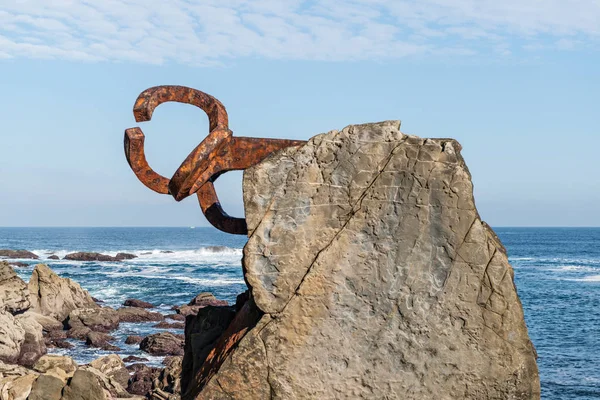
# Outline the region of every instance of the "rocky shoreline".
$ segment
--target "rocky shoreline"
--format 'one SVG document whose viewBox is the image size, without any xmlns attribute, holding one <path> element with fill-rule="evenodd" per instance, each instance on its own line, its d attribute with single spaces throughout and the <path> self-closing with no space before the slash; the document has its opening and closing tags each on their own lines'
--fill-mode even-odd
<svg viewBox="0 0 600 400">
<path fill-rule="evenodd" d="M 197 321 L 200 310 L 213 307 L 234 314 L 236 308 L 208 293 L 201 293 L 185 305 L 173 305 L 171 314 L 150 311 L 155 305 L 138 299 L 127 299 L 120 308 L 115 309 L 102 305 L 102 300 L 94 298 L 75 281 L 59 276 L 45 264 L 35 265 L 28 284 L 17 275 L 8 261 L 0 260 L 0 399 L 111 399 L 115 398 L 180 399 L 182 366 L 186 336 L 167 330 L 182 330 L 188 322 L 195 326 L 202 325 L 202 321 Z M 130 335 L 122 343 L 128 345 L 139 345 L 139 349 L 150 356 L 164 356 L 163 367 L 150 365 L 147 358 L 135 356 L 121 357 L 115 354 L 104 356 L 84 365 L 78 365 L 68 354 L 74 340 L 84 341 L 87 346 L 115 353 L 120 351 L 120 343 L 110 334 L 122 323 L 143 323 L 156 322 L 154 327 L 165 330 L 145 336 Z M 135 257 L 124 253 L 114 257 L 95 253 L 73 253 L 64 259 L 87 261 L 118 261 Z M 37 259 L 36 255 L 24 250 L 0 250 L 0 255 L 4 257 Z M 55 349 L 63 349 L 64 355 L 51 354 Z M 193 376 L 193 362 L 185 375 Z"/>
</svg>

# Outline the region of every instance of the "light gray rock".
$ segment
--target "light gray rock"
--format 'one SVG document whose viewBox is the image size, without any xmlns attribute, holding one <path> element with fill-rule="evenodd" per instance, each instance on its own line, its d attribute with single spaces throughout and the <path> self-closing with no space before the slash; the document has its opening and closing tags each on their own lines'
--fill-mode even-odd
<svg viewBox="0 0 600 400">
<path fill-rule="evenodd" d="M 29 313 L 16 315 L 15 319 L 23 328 L 25 332 L 24 340 L 20 347 L 20 353 L 18 363 L 22 365 L 30 367 L 42 356 L 47 352 L 45 341 L 43 334 L 43 329 L 42 324 L 38 323 L 34 315 Z"/>
<path fill-rule="evenodd" d="M 21 324 L 17 321 L 13 315 L 6 311 L 0 309 L 0 360 L 10 364 L 18 362 L 21 350 L 21 347 L 25 340 L 25 330 Z"/>
<path fill-rule="evenodd" d="M 27 285 L 21 278 L 19 278 L 10 265 L 5 261 L 0 261 L 0 308 L 12 313 L 22 312 L 26 310 L 30 307 L 30 297 Z"/>
<path fill-rule="evenodd" d="M 539 380 L 534 349 L 530 341 L 505 250 L 493 231 L 480 218 L 474 204 L 472 181 L 456 141 L 449 139 L 425 139 L 401 134 L 397 120 L 354 126 L 313 137 L 306 145 L 277 153 L 244 173 L 244 202 L 250 238 L 244 250 L 243 268 L 256 306 L 265 313 L 218 368 L 211 369 L 193 385 L 200 393 L 197 399 L 327 399 L 332 398 L 441 399 L 539 399 Z"/>
<path fill-rule="evenodd" d="M 89 293 L 83 289 L 79 284 L 67 278 L 61 278 L 46 265 L 38 263 L 35 267 L 28 285 L 31 296 L 32 307 L 34 311 L 43 315 L 52 317 L 60 321 L 64 320 L 72 310 L 80 308 L 95 308 L 99 307 L 93 300 Z"/>
</svg>

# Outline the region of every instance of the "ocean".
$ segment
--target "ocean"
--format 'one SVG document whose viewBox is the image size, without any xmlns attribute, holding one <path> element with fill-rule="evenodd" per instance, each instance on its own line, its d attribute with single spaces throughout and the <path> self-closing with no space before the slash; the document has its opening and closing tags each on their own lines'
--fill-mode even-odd
<svg viewBox="0 0 600 400">
<path fill-rule="evenodd" d="M 116 309 L 129 297 L 151 302 L 164 314 L 171 313 L 170 306 L 184 304 L 202 291 L 212 292 L 216 297 L 233 303 L 237 294 L 245 290 L 241 266 L 242 249 L 246 241 L 244 236 L 226 234 L 211 228 L 0 228 L 0 248 L 31 250 L 41 258 L 37 261 L 23 260 L 30 266 L 16 268 L 19 275 L 27 281 L 35 264 L 43 261 L 60 275 L 77 281 L 95 297 Z M 600 399 L 600 228 L 494 228 L 509 252 L 509 259 L 515 269 L 515 281 L 523 306 L 530 336 L 537 350 L 543 399 Z M 121 356 L 136 355 L 149 358 L 152 363 L 159 364 L 161 359 L 141 353 L 136 345 L 129 346 L 122 343 L 129 334 L 146 335 L 156 331 L 152 323 L 141 324 L 123 324 L 113 333 L 122 349 Z M 121 262 L 78 262 L 47 259 L 52 253 L 62 258 L 65 254 L 78 251 L 93 251 L 114 255 L 118 252 L 134 253 L 138 258 Z M 88 348 L 80 342 L 72 341 L 77 346 L 68 352 L 78 363 L 84 363 L 108 353 L 101 350 Z M 66 353 L 61 349 L 51 349 L 56 353 Z"/>
</svg>

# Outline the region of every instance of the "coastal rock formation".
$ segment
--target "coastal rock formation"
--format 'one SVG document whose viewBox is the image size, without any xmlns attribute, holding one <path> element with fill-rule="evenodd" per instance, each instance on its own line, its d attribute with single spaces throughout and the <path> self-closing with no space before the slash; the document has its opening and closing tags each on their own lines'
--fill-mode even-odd
<svg viewBox="0 0 600 400">
<path fill-rule="evenodd" d="M 168 332 L 161 332 L 152 334 L 143 339 L 140 344 L 140 349 L 150 354 L 159 356 L 172 355 L 183 355 L 183 350 L 184 342 L 183 338 Z"/>
<path fill-rule="evenodd" d="M 5 261 L 0 261 L 0 309 L 3 309 L 13 314 L 27 310 L 30 306 L 30 297 L 27 285 L 21 278 L 19 278 L 10 265 Z"/>
<path fill-rule="evenodd" d="M 147 309 L 135 307 L 123 307 L 116 310 L 119 318 L 120 322 L 140 322 L 163 321 L 164 317 L 161 313 L 148 311 Z"/>
<path fill-rule="evenodd" d="M 16 250 L 4 249 L 0 249 L 0 258 L 21 259 L 38 259 L 39 257 L 35 254 L 29 251 L 25 250 Z"/>
<path fill-rule="evenodd" d="M 11 363 L 15 363 L 19 358 L 21 346 L 25 340 L 25 331 L 22 325 L 17 321 L 13 315 L 6 311 L 0 309 L 0 361 Z"/>
<path fill-rule="evenodd" d="M 148 308 L 154 308 L 154 305 L 148 302 L 143 301 L 141 300 L 135 299 L 129 298 L 131 299 L 126 299 L 123 305 L 127 307 Z"/>
<path fill-rule="evenodd" d="M 60 321 L 64 320 L 72 310 L 79 308 L 97 308 L 99 307 L 93 300 L 88 292 L 82 289 L 80 285 L 68 278 L 61 278 L 46 265 L 42 264 L 37 264 L 34 269 L 28 285 L 29 290 L 31 297 L 31 303 L 34 311 L 43 315 L 52 317 Z"/>
<path fill-rule="evenodd" d="M 199 294 L 186 305 L 172 307 L 179 314 L 184 316 L 195 315 L 203 308 L 209 306 L 226 306 L 228 305 L 227 301 L 217 299 L 212 293 L 207 292 L 203 292 Z"/>
<path fill-rule="evenodd" d="M 78 308 L 71 311 L 65 321 L 67 325 L 70 329 L 87 327 L 93 331 L 102 332 L 108 332 L 117 328 L 120 320 L 117 311 L 109 307 L 95 307 L 91 308 Z"/>
<path fill-rule="evenodd" d="M 132 259 L 137 258 L 137 256 L 132 254 L 126 253 L 118 253 L 114 256 L 107 255 L 95 252 L 77 252 L 65 255 L 64 259 L 72 261 L 98 261 L 105 262 L 120 261 Z"/>
<path fill-rule="evenodd" d="M 358 125 L 314 137 L 304 146 L 282 150 L 244 173 L 244 200 L 250 239 L 244 250 L 243 267 L 251 294 L 204 363 L 188 384 L 183 399 L 322 399 L 326 398 L 451 399 L 538 399 L 540 390 L 535 351 L 529 339 L 506 251 L 491 228 L 480 219 L 474 203 L 471 178 L 456 141 L 449 139 L 423 139 L 401 133 L 397 121 Z"/>
</svg>

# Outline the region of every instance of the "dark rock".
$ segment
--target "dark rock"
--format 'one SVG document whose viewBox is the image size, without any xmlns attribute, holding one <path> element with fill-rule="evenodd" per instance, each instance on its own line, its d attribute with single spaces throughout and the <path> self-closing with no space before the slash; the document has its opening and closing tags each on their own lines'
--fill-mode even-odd
<svg viewBox="0 0 600 400">
<path fill-rule="evenodd" d="M 50 346 L 58 348 L 66 349 L 70 349 L 74 347 L 71 343 L 65 340 L 58 339 L 54 339 L 50 341 Z"/>
<path fill-rule="evenodd" d="M 46 333 L 46 337 L 53 340 L 62 339 L 66 339 L 67 337 L 67 331 L 61 330 L 54 330 Z"/>
<path fill-rule="evenodd" d="M 70 312 L 66 320 L 66 325 L 69 329 L 87 327 L 94 331 L 103 332 L 108 332 L 117 328 L 120 320 L 119 314 L 113 309 L 109 307 L 98 307 L 94 308 L 82 308 L 76 309 Z"/>
<path fill-rule="evenodd" d="M 25 250 L 16 250 L 4 249 L 0 249 L 0 257 L 3 257 L 13 259 L 39 259 L 39 257 L 35 254 L 29 251 Z"/>
<path fill-rule="evenodd" d="M 95 303 L 99 304 L 100 303 L 104 303 L 104 301 L 94 297 L 92 297 L 92 299 Z"/>
<path fill-rule="evenodd" d="M 158 368 L 141 365 L 134 373 L 130 378 L 127 388 L 128 392 L 133 394 L 145 396 L 152 390 L 153 382 L 160 374 L 160 369 Z"/>
<path fill-rule="evenodd" d="M 146 358 L 134 356 L 128 356 L 123 359 L 123 362 L 127 363 L 140 362 L 144 361 L 148 361 L 148 359 Z M 140 365 L 144 365 L 142 364 L 137 364 Z"/>
<path fill-rule="evenodd" d="M 243 306 L 249 299 L 249 290 L 246 290 L 245 292 L 238 294 L 236 298 L 236 302 L 235 307 L 236 307 L 236 311 L 239 311 Z"/>
<path fill-rule="evenodd" d="M 72 339 L 85 340 L 87 339 L 87 335 L 91 332 L 91 329 L 87 327 L 76 327 L 78 328 L 74 328 L 67 331 L 67 337 Z"/>
<path fill-rule="evenodd" d="M 155 306 L 151 303 L 136 299 L 131 298 L 124 301 L 123 305 L 128 307 L 147 308 L 154 308 Z"/>
<path fill-rule="evenodd" d="M 128 260 L 137 258 L 137 256 L 133 254 L 127 253 L 117 253 L 113 260 L 117 261 Z"/>
<path fill-rule="evenodd" d="M 163 321 L 165 316 L 157 312 L 151 312 L 145 309 L 136 307 L 122 307 L 117 310 L 120 322 L 138 322 Z"/>
<path fill-rule="evenodd" d="M 19 268 L 29 267 L 30 264 L 28 264 L 24 262 L 10 262 L 9 264 L 12 266 Z"/>
<path fill-rule="evenodd" d="M 171 356 L 164 359 L 163 364 L 166 366 L 160 372 L 160 373 L 153 383 L 153 390 L 150 396 L 151 399 L 156 399 L 173 398 L 169 395 L 179 396 L 181 393 L 182 356 Z M 166 397 L 165 394 L 169 394 Z"/>
<path fill-rule="evenodd" d="M 128 345 L 135 344 L 140 344 L 143 339 L 143 337 L 141 336 L 135 335 L 131 335 L 127 337 L 125 341 L 125 344 L 130 344 Z"/>
<path fill-rule="evenodd" d="M 167 318 L 178 321 L 185 321 L 186 317 L 185 315 L 179 314 L 170 314 L 165 317 Z"/>
<path fill-rule="evenodd" d="M 172 307 L 177 313 L 185 316 L 192 315 L 196 315 L 200 309 L 210 305 L 213 306 L 226 306 L 228 305 L 227 301 L 221 300 L 216 299 L 214 295 L 208 292 L 204 292 L 199 294 L 186 305 Z"/>
<path fill-rule="evenodd" d="M 153 355 L 165 356 L 168 355 L 183 355 L 183 348 L 184 340 L 179 336 L 174 335 L 169 332 L 162 332 L 158 333 L 152 334 L 143 339 L 139 346 L 141 350 Z"/>
<path fill-rule="evenodd" d="M 116 261 L 114 257 L 95 252 L 76 252 L 65 255 L 63 259 L 67 260 L 76 261 Z"/>
<path fill-rule="evenodd" d="M 163 250 L 159 252 L 165 254 L 171 254 L 175 252 L 168 250 Z"/>
<path fill-rule="evenodd" d="M 183 329 L 185 328 L 185 324 L 181 322 L 175 322 L 171 323 L 164 321 L 153 326 L 154 328 L 165 329 Z"/>
<path fill-rule="evenodd" d="M 181 383 L 183 393 L 185 393 L 194 377 L 200 369 L 210 352 L 215 346 L 218 340 L 236 316 L 235 306 L 217 307 L 219 306 L 208 306 L 199 310 L 198 315 L 191 315 L 186 318 L 185 339 L 185 353 L 183 358 L 182 367 Z"/>
<path fill-rule="evenodd" d="M 48 259 L 53 260 L 59 260 L 60 258 L 56 255 L 50 255 L 48 258 Z"/>
<path fill-rule="evenodd" d="M 108 342 L 112 341 L 116 339 L 112 336 L 102 332 L 88 332 L 86 339 L 86 345 L 111 351 L 116 351 L 121 350 Z"/>
</svg>

